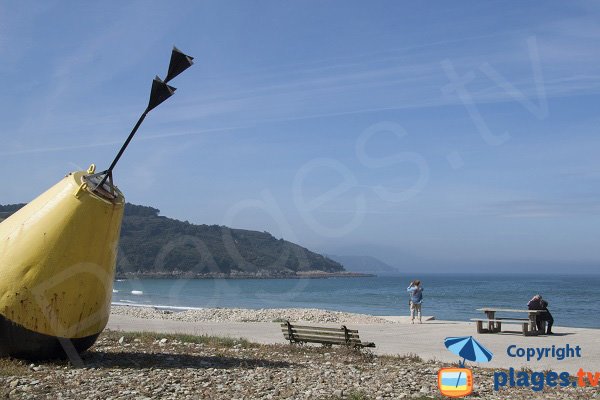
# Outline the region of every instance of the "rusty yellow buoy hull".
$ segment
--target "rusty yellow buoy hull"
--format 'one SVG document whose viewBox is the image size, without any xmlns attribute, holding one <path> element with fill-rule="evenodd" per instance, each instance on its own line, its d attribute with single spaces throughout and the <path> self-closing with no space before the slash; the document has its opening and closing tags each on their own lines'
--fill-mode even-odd
<svg viewBox="0 0 600 400">
<path fill-rule="evenodd" d="M 119 236 L 125 201 L 123 196 L 116 188 L 112 196 L 104 196 L 93 191 L 86 179 L 94 168 L 87 172 L 80 171 L 68 175 L 58 183 L 0 224 L 0 356 L 9 356 L 32 359 L 63 357 L 71 348 L 79 352 L 90 347 L 108 323 Z"/>
</svg>

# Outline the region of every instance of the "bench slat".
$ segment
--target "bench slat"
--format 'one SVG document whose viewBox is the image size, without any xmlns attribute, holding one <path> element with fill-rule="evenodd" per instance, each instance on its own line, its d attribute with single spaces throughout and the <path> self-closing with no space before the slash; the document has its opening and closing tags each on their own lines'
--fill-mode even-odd
<svg viewBox="0 0 600 400">
<path fill-rule="evenodd" d="M 357 347 L 366 347 L 366 346 L 359 342 L 358 343 L 350 342 L 349 343 L 332 341 L 311 340 L 302 340 L 296 342 L 301 343 L 316 343 L 324 345 L 339 345 Z"/>
<path fill-rule="evenodd" d="M 500 318 L 496 317 L 495 320 L 500 321 L 506 320 L 523 321 L 530 321 L 530 319 L 528 318 Z"/>
<path fill-rule="evenodd" d="M 303 329 L 318 330 L 332 332 L 337 332 L 341 331 L 343 332 L 342 328 L 330 328 L 326 327 L 304 326 L 291 324 L 291 328 L 294 329 Z M 358 333 L 358 330 L 354 330 L 348 329 L 349 334 L 350 333 Z M 282 322 L 281 327 L 287 329 L 287 324 L 283 323 Z"/>
<path fill-rule="evenodd" d="M 537 313 L 546 312 L 546 310 L 534 310 L 518 309 L 514 309 L 494 308 L 480 308 L 476 310 L 478 311 L 482 311 L 487 312 L 487 311 L 494 312 L 502 312 L 521 313 Z"/>
<path fill-rule="evenodd" d="M 291 329 L 294 331 L 303 332 L 317 332 L 325 334 L 333 334 L 340 333 L 344 334 L 344 329 L 340 328 L 334 331 L 329 330 L 315 329 L 303 328 L 299 328 L 295 326 L 292 325 Z M 348 334 L 353 335 L 358 335 L 358 331 L 352 330 L 347 330 Z M 282 327 L 282 330 L 287 330 L 287 327 Z"/>
<path fill-rule="evenodd" d="M 297 330 L 292 327 L 292 334 L 297 335 L 313 335 L 333 337 L 338 337 L 345 338 L 345 335 L 343 331 L 333 332 L 323 332 L 308 330 Z M 350 333 L 348 336 L 351 338 L 358 338 L 359 336 L 358 334 Z M 286 328 L 282 328 L 282 331 L 285 335 L 289 332 Z"/>
<path fill-rule="evenodd" d="M 342 341 L 346 342 L 344 341 L 346 340 L 343 336 L 338 337 L 322 336 L 318 335 L 304 334 L 294 334 L 292 337 L 299 340 L 306 338 L 310 339 L 317 338 L 321 340 Z M 361 338 L 355 337 L 347 339 L 350 341 L 360 341 L 360 339 Z M 288 337 L 291 336 L 284 332 L 284 336 Z"/>
<path fill-rule="evenodd" d="M 482 319 L 472 318 L 471 321 L 491 322 L 510 323 L 516 323 L 520 324 L 524 323 L 528 323 L 530 321 L 527 319 Z"/>
<path fill-rule="evenodd" d="M 294 335 L 292 340 L 299 341 L 308 341 L 321 343 L 342 344 L 347 344 L 345 343 L 354 344 L 359 344 L 362 342 L 358 339 L 350 339 L 347 343 L 343 338 L 337 339 L 330 338 L 317 336 L 301 335 Z M 290 340 L 289 334 L 284 336 L 286 340 Z"/>
<path fill-rule="evenodd" d="M 342 333 L 342 334 L 327 333 L 323 334 L 316 332 L 292 332 L 292 337 L 321 337 L 325 339 L 336 340 L 345 340 L 346 336 Z M 348 335 L 348 339 L 353 340 L 358 340 L 361 338 L 357 335 Z M 289 331 L 281 331 L 285 335 L 289 335 Z"/>
</svg>

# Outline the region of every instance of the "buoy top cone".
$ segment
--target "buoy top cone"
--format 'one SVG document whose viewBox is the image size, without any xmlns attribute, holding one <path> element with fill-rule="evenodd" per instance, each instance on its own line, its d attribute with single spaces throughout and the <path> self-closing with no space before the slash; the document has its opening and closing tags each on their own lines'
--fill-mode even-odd
<svg viewBox="0 0 600 400">
<path fill-rule="evenodd" d="M 111 193 L 96 189 L 90 179 L 94 172 L 93 165 L 90 170 L 70 173 L 59 182 L 0 224 L 0 353 L 21 354 L 29 348 L 24 337 L 7 337 L 9 330 L 13 336 L 16 329 L 40 338 L 66 338 L 71 339 L 95 337 L 105 328 L 109 316 L 118 242 L 125 201 L 123 194 L 116 187 L 111 187 Z M 9 329 L 2 324 L 10 324 Z"/>
</svg>

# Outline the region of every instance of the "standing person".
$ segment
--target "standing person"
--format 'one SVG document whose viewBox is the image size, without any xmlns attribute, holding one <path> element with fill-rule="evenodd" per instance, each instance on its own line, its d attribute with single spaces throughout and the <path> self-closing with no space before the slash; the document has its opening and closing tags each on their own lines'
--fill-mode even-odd
<svg viewBox="0 0 600 400">
<path fill-rule="evenodd" d="M 409 300 L 411 319 L 411 324 L 415 324 L 414 323 L 415 316 L 418 316 L 419 323 L 422 323 L 422 318 L 421 307 L 423 300 L 423 288 L 419 279 L 411 282 L 407 290 L 410 296 L 410 302 Z"/>
<path fill-rule="evenodd" d="M 553 317 L 547 307 L 549 303 L 543 299 L 541 295 L 537 294 L 527 303 L 529 310 L 544 310 L 547 312 L 539 313 L 536 317 L 536 323 L 538 330 L 542 331 L 542 321 L 547 321 L 547 325 L 548 323 L 546 334 L 550 335 L 554 334 L 551 329 L 554 321 Z"/>
</svg>

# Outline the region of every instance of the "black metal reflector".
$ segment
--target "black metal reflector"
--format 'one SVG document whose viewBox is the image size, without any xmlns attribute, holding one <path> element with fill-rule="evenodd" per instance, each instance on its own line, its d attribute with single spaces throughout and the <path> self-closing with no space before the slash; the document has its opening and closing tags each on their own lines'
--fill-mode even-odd
<svg viewBox="0 0 600 400">
<path fill-rule="evenodd" d="M 151 110 L 163 102 L 174 94 L 176 88 L 168 85 L 157 76 L 153 79 L 151 91 L 147 112 Z"/>
<path fill-rule="evenodd" d="M 185 54 L 175 47 L 173 47 L 172 53 L 167 75 L 165 82 L 168 82 L 176 76 L 188 68 L 193 64 L 193 57 L 189 56 Z"/>
</svg>

